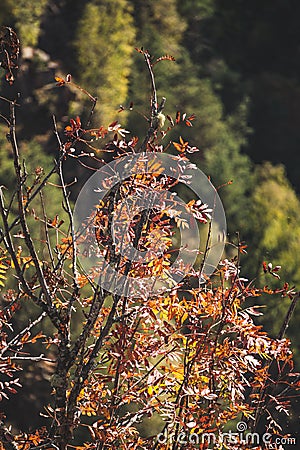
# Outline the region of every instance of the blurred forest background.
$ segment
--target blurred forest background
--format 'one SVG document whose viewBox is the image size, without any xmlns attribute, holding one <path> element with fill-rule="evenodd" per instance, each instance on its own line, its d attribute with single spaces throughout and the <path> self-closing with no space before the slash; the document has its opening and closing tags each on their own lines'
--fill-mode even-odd
<svg viewBox="0 0 300 450">
<path fill-rule="evenodd" d="M 56 156 L 57 144 L 54 137 L 52 117 L 54 113 L 61 131 L 74 116 L 87 117 L 91 105 L 80 92 L 57 87 L 54 78 L 70 73 L 74 81 L 98 97 L 98 106 L 93 118 L 93 126 L 107 125 L 115 119 L 141 139 L 148 125 L 141 114 L 148 114 L 150 93 L 148 74 L 142 57 L 133 48 L 142 46 L 156 57 L 168 54 L 175 57 L 176 62 L 163 61 L 156 66 L 158 95 L 167 97 L 165 113 L 174 117 L 177 110 L 197 115 L 192 128 L 180 129 L 165 138 L 167 142 L 180 136 L 202 150 L 193 159 L 203 171 L 210 176 L 215 186 L 233 183 L 220 189 L 228 222 L 229 240 L 236 240 L 236 231 L 248 246 L 247 255 L 242 257 L 242 272 L 249 280 L 255 278 L 259 285 L 280 286 L 286 281 L 300 290 L 300 20 L 300 3 L 296 0 L 109 0 L 1 0 L 0 24 L 15 28 L 21 40 L 21 64 L 15 85 L 11 88 L 5 80 L 3 70 L 0 83 L 0 95 L 13 98 L 20 92 L 17 122 L 22 151 L 29 171 L 40 165 L 46 170 Z M 0 124 L 0 183 L 10 188 L 14 185 L 13 168 L 9 145 L 6 140 L 6 124 Z M 264 325 L 274 337 L 278 334 L 289 301 L 268 300 L 265 308 Z M 74 201 L 80 187 L 92 173 L 74 159 L 74 164 L 68 163 L 66 179 L 71 184 L 75 177 L 80 181 L 71 188 Z M 300 311 L 298 307 L 288 330 L 288 337 L 292 340 L 297 365 L 300 370 L 300 350 L 299 331 Z M 262 261 L 282 265 L 281 280 L 266 276 L 262 270 Z M 48 207 L 54 216 L 60 208 L 56 199 L 48 198 Z M 31 408 L 37 407 L 41 398 L 32 394 L 26 400 Z M 20 412 L 17 425 L 28 427 L 28 418 Z M 134 103 L 133 111 L 118 113 L 119 105 L 128 105 Z M 293 421 L 299 421 L 299 407 L 295 401 Z M 26 375 L 29 380 L 38 380 L 29 367 Z"/>
</svg>

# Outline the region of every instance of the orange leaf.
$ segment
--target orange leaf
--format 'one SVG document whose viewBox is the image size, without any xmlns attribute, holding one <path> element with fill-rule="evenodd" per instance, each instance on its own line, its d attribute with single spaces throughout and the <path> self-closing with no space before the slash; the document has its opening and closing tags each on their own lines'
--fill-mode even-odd
<svg viewBox="0 0 300 450">
<path fill-rule="evenodd" d="M 59 77 L 55 77 L 55 81 L 56 81 L 58 86 L 61 86 L 65 84 L 65 80 L 63 78 Z"/>
<path fill-rule="evenodd" d="M 44 338 L 45 336 L 41 331 L 29 341 L 32 343 L 35 343 L 37 340 L 38 339 Z"/>
<path fill-rule="evenodd" d="M 21 339 L 21 343 L 23 343 L 23 344 L 27 342 L 30 336 L 30 332 L 27 332 L 27 333 L 23 335 Z"/>
</svg>

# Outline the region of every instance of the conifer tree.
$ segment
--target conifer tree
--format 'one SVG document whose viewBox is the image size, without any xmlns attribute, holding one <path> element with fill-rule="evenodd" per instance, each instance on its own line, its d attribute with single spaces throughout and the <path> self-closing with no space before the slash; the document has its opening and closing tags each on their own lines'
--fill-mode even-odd
<svg viewBox="0 0 300 450">
<path fill-rule="evenodd" d="M 36 2 L 32 2 L 31 0 L 20 0 L 17 2 L 12 2 L 11 6 L 11 10 L 15 20 L 16 27 L 19 33 L 20 38 L 23 46 L 37 46 L 39 36 L 40 32 L 40 27 L 41 19 L 47 3 L 47 0 L 40 0 Z"/>
<path fill-rule="evenodd" d="M 89 86 L 89 91 L 98 96 L 99 104 L 99 113 L 106 121 L 114 119 L 120 103 L 124 102 L 127 96 L 128 82 L 135 32 L 131 11 L 131 4 L 126 0 L 113 0 L 109 2 L 101 0 L 93 0 L 86 4 L 82 17 L 79 21 L 74 45 L 77 51 L 78 64 L 77 79 L 82 86 Z"/>
</svg>

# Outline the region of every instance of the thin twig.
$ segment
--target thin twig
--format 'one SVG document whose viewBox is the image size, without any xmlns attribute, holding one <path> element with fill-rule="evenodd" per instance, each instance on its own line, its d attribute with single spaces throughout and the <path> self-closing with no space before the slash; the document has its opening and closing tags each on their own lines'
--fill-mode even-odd
<svg viewBox="0 0 300 450">
<path fill-rule="evenodd" d="M 147 146 L 151 139 L 155 134 L 159 126 L 158 114 L 161 113 L 165 105 L 166 99 L 167 98 L 163 97 L 159 107 L 158 108 L 157 92 L 154 75 L 153 68 L 150 55 L 147 51 L 143 52 L 143 53 L 150 77 L 152 94 L 151 99 L 151 114 L 150 125 L 146 135 L 142 143 L 136 152 L 142 152 L 147 150 Z"/>
<path fill-rule="evenodd" d="M 46 312 L 42 312 L 36 320 L 35 320 L 31 323 L 25 328 L 21 331 L 12 339 L 7 343 L 7 350 L 8 350 L 14 345 L 19 342 L 22 338 L 24 336 L 35 326 L 39 323 L 47 316 Z"/>
<path fill-rule="evenodd" d="M 19 446 L 15 441 L 14 435 L 11 432 L 4 424 L 1 419 L 0 424 L 0 440 L 2 444 L 5 444 L 5 449 L 8 450 L 17 450 L 21 448 Z"/>
<path fill-rule="evenodd" d="M 291 319 L 297 305 L 297 303 L 299 299 L 299 294 L 298 294 L 294 296 L 286 314 L 284 321 L 280 330 L 278 334 L 277 339 L 279 340 L 283 339 L 284 336 L 289 325 L 289 323 Z"/>
<path fill-rule="evenodd" d="M 76 356 L 81 354 L 85 348 L 86 341 L 90 335 L 91 330 L 92 330 L 99 315 L 100 310 L 103 305 L 105 298 L 105 296 L 100 286 L 94 293 L 92 302 L 86 322 L 82 331 L 80 335 L 77 339 L 74 345 L 70 355 L 70 363 L 75 360 Z"/>
<path fill-rule="evenodd" d="M 24 205 L 24 211 L 26 211 L 29 205 L 45 186 L 52 175 L 57 172 L 58 167 L 59 163 L 59 159 L 53 167 L 40 183 L 36 188 L 31 194 L 30 196 L 27 196 L 27 199 Z M 9 231 L 11 231 L 20 221 L 20 215 L 18 215 L 9 227 Z M 4 238 L 0 239 L 0 243 L 1 243 L 3 239 Z M 64 158 L 63 154 L 60 158 Z M 22 180 L 21 185 L 24 184 Z"/>
<path fill-rule="evenodd" d="M 9 230 L 3 199 L 2 190 L 0 190 L 0 210 L 3 222 L 5 234 L 3 234 L 3 238 L 5 246 L 10 255 L 14 265 L 19 282 L 20 282 L 25 293 L 37 303 L 39 304 L 38 298 L 33 294 L 25 278 L 17 257 L 16 251 L 13 244 Z"/>
<path fill-rule="evenodd" d="M 51 261 L 52 266 L 54 269 L 55 264 L 51 246 L 50 238 L 48 229 L 47 218 L 44 199 L 43 192 L 44 191 L 40 191 L 40 199 L 43 213 L 44 221 L 44 230 L 46 239 L 46 243 L 48 251 L 49 256 Z"/>
<path fill-rule="evenodd" d="M 61 157 L 59 160 L 58 171 L 62 188 L 66 209 L 69 219 L 69 223 L 72 242 L 72 266 L 74 285 L 76 291 L 78 291 L 77 278 L 78 274 L 77 273 L 77 260 L 76 262 L 77 254 L 75 236 L 75 232 L 74 221 L 72 212 L 69 200 L 69 196 L 66 189 L 66 186 L 63 174 L 63 170 L 62 163 L 63 159 Z M 57 139 L 59 146 L 59 148 L 62 155 L 64 152 L 64 147 L 61 140 L 57 129 L 57 125 L 56 120 L 54 115 L 53 117 L 54 129 L 54 133 Z"/>
<path fill-rule="evenodd" d="M 44 354 L 42 354 L 38 356 L 13 356 L 5 357 L 0 357 L 0 359 L 2 362 L 9 361 L 13 361 L 11 360 L 18 361 L 23 361 L 21 360 L 30 361 L 35 361 L 33 362 L 42 361 L 49 362 L 55 364 L 57 363 L 57 361 L 53 359 L 46 358 L 45 359 Z"/>
<path fill-rule="evenodd" d="M 257 402 L 257 407 L 255 413 L 255 417 L 251 425 L 253 430 L 256 429 L 261 418 L 262 412 L 265 405 L 266 400 L 267 396 L 270 392 L 268 392 L 268 388 L 267 383 L 270 379 L 271 372 L 276 361 L 275 356 L 269 364 L 268 371 L 269 375 L 265 381 L 264 384 L 260 390 L 259 398 Z M 278 334 L 277 339 L 279 340 L 283 339 L 285 333 L 287 329 L 292 316 L 295 310 L 297 303 L 299 299 L 299 294 L 294 296 L 294 297 L 289 307 L 285 317 L 284 321 L 280 330 Z M 286 388 L 285 390 L 281 392 L 286 392 Z"/>
<path fill-rule="evenodd" d="M 74 384 L 69 395 L 68 402 L 68 413 L 67 422 L 72 423 L 73 419 L 76 409 L 76 404 L 78 396 L 94 364 L 96 359 L 105 339 L 114 323 L 114 319 L 118 305 L 120 300 L 120 296 L 115 295 L 113 304 L 110 311 L 105 324 L 100 333 L 100 335 L 95 343 L 93 348 L 88 358 L 88 361 L 84 364 L 79 364 L 75 373 L 74 380 Z"/>
<path fill-rule="evenodd" d="M 51 294 L 49 289 L 45 278 L 40 265 L 39 259 L 36 252 L 28 227 L 25 215 L 25 211 L 23 201 L 23 191 L 22 182 L 23 184 L 20 162 L 19 148 L 18 147 L 15 129 L 16 129 L 15 108 L 15 103 L 11 101 L 10 106 L 10 140 L 12 147 L 13 152 L 14 160 L 15 171 L 17 179 L 17 193 L 19 212 L 20 221 L 26 244 L 32 258 L 32 260 L 36 270 L 38 279 L 40 283 L 48 309 L 53 309 Z"/>
</svg>

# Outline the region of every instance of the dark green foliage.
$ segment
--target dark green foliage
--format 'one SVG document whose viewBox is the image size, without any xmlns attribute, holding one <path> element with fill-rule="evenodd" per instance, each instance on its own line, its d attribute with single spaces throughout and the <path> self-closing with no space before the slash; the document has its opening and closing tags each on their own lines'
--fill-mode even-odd
<svg viewBox="0 0 300 450">
<path fill-rule="evenodd" d="M 37 2 L 32 2 L 32 0 L 20 0 L 17 2 L 11 2 L 11 10 L 13 15 L 15 19 L 15 25 L 17 29 L 19 36 L 23 46 L 35 46 L 37 45 L 40 32 L 40 28 L 42 16 L 44 12 L 47 0 L 40 0 Z"/>
<path fill-rule="evenodd" d="M 176 8 L 176 4 L 175 0 L 151 1 L 134 0 L 132 3 L 134 7 L 134 21 L 137 28 L 135 46 L 139 48 L 149 49 L 152 55 L 158 58 L 166 54 L 171 55 L 176 59 L 175 63 L 164 61 L 160 62 L 155 68 L 156 83 L 158 92 L 159 102 L 162 96 L 167 97 L 166 112 L 174 114 L 179 106 L 177 103 L 179 99 L 173 89 L 174 80 L 176 87 L 180 85 L 179 78 L 182 70 L 185 72 L 185 67 L 181 64 L 185 51 L 181 44 L 183 33 L 186 28 L 185 20 L 179 14 Z M 136 113 L 149 114 L 144 109 L 149 103 L 149 90 L 150 86 L 147 72 L 144 69 L 145 65 L 143 60 L 138 53 L 134 53 L 133 65 L 134 69 L 130 74 L 130 80 L 128 100 L 134 102 L 134 112 L 128 117 L 128 127 L 134 134 L 143 135 L 143 131 L 147 128 L 147 121 L 143 129 L 136 127 L 136 122 L 142 122 L 136 120 Z"/>
<path fill-rule="evenodd" d="M 111 122 L 115 117 L 120 103 L 124 103 L 127 97 L 128 81 L 133 50 L 135 31 L 131 13 L 132 8 L 128 0 L 113 0 L 108 3 L 100 0 L 94 0 L 87 4 L 78 23 L 76 36 L 74 44 L 77 57 L 77 67 L 76 74 L 80 84 L 88 88 L 98 98 L 100 106 L 100 119 Z M 78 112 L 78 103 L 72 108 Z"/>
</svg>

